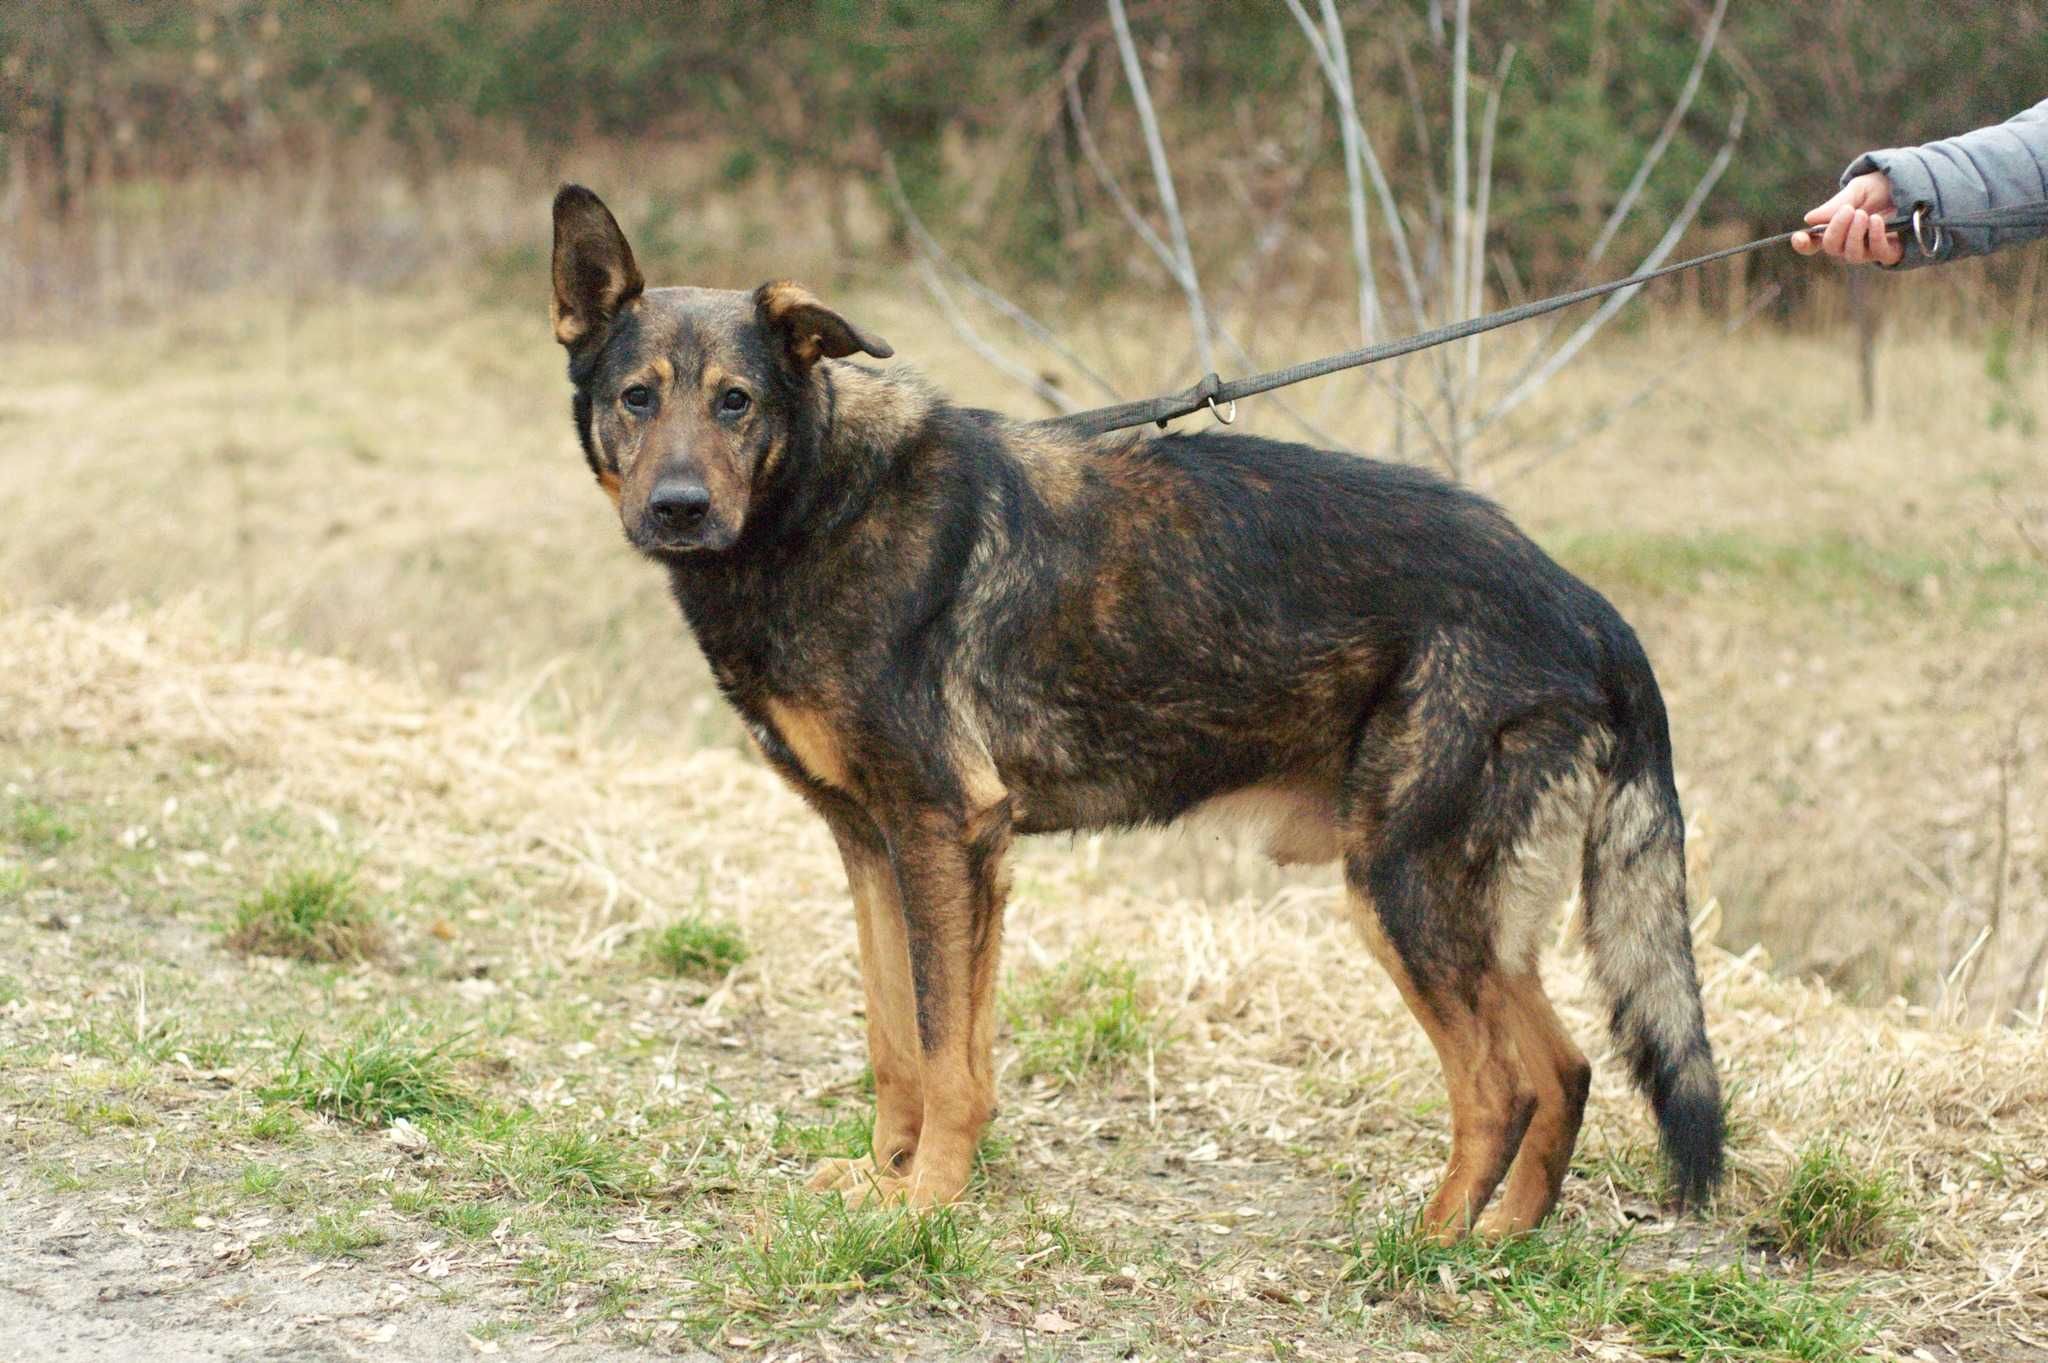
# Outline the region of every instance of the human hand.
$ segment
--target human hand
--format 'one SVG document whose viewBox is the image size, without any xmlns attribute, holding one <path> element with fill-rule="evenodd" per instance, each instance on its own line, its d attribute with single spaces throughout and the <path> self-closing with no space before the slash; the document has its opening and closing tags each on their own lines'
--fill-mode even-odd
<svg viewBox="0 0 2048 1363">
<path fill-rule="evenodd" d="M 1886 231 L 1885 222 L 1896 207 L 1889 178 L 1878 170 L 1853 177 L 1834 197 L 1806 212 L 1804 222 L 1819 230 L 1798 232 L 1789 239 L 1794 250 L 1803 255 L 1820 253 L 1854 264 L 1870 262 L 1896 266 L 1905 255 L 1899 234 Z"/>
</svg>

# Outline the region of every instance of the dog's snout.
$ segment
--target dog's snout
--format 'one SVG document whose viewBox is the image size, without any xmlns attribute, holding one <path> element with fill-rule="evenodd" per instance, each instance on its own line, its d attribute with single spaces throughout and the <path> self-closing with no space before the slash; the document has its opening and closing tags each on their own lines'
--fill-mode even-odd
<svg viewBox="0 0 2048 1363">
<path fill-rule="evenodd" d="M 671 478 L 659 482 L 651 494 L 647 504 L 648 514 L 665 534 L 688 534 L 700 528 L 706 520 L 711 504 L 711 494 L 702 483 L 693 479 Z"/>
</svg>

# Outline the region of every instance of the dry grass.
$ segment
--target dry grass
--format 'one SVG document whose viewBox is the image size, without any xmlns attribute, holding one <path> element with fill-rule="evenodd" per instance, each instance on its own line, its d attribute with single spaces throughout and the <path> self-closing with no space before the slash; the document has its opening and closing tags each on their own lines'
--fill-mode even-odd
<svg viewBox="0 0 2048 1363">
<path fill-rule="evenodd" d="M 143 616 L 24 611 L 0 619 L 0 674 L 10 678 L 6 779 L 77 832 L 55 857 L 14 842 L 25 877 L 0 925 L 20 990 L 0 1011 L 0 1083 L 19 1171 L 9 1195 L 189 1226 L 195 1272 L 222 1233 L 400 1275 L 423 1254 L 487 1304 L 496 1329 L 582 1330 L 647 1343 L 693 1338 L 739 1354 L 776 1338 L 1000 1352 L 1036 1329 L 1090 1353 L 1289 1350 L 1301 1357 L 1349 1357 L 1365 1342 L 1457 1355 L 1570 1351 L 1569 1335 L 1628 1359 L 1704 1328 L 1761 1356 L 1844 1357 L 1842 1339 L 1980 1358 L 2047 1335 L 2048 1064 L 2038 1031 L 1939 1025 L 1904 1005 L 1863 1012 L 1702 942 L 1712 1028 L 1735 1094 L 1734 1178 L 1711 1218 L 1672 1222 L 1656 1208 L 1651 1126 L 1611 1062 L 1603 1062 L 1559 1234 L 1628 1238 L 1594 1265 L 1616 1295 L 1587 1296 L 1588 1261 L 1564 1239 L 1514 1280 L 1528 1309 L 1489 1305 L 1504 1278 L 1437 1273 L 1430 1288 L 1365 1281 L 1345 1249 L 1355 1220 L 1411 1215 L 1443 1153 L 1441 1097 L 1426 1043 L 1339 920 L 1336 885 L 1301 882 L 1265 896 L 1190 897 L 1120 866 L 1107 839 L 1026 848 L 1009 938 L 1026 997 L 1040 964 L 1112 952 L 1156 1004 L 1174 1044 L 1072 1083 L 1023 1079 L 1025 1034 L 1004 1042 L 1004 1115 L 969 1212 L 915 1234 L 862 1220 L 841 1225 L 787 1192 L 813 1147 L 846 1140 L 831 1124 L 864 1111 L 849 913 L 828 835 L 756 761 L 722 747 L 679 753 L 536 723 L 518 695 L 454 700 L 331 660 L 226 650 L 193 608 Z M 393 904 L 390 971 L 238 963 L 198 932 L 283 843 L 339 842 Z M 1779 1266 L 1747 1238 L 1785 1199 L 1810 1141 L 1857 1131 L 1862 1162 L 1897 1173 L 1900 1251 Z M 637 940 L 699 898 L 742 933 L 754 956 L 710 992 L 647 975 Z M 1569 1024 L 1591 1046 L 1603 1032 L 1573 953 L 1551 964 Z M 369 1068 L 405 1111 L 352 1101 Z M 128 1161 L 144 1136 L 162 1156 Z M 327 1126 L 329 1110 L 372 1127 Z M 379 1030 L 397 1012 L 419 1030 Z M 190 793 L 166 811 L 164 783 Z"/>
<path fill-rule="evenodd" d="M 1734 1178 L 1711 1217 L 1670 1220 L 1642 1107 L 1604 1057 L 1559 1229 L 1506 1259 L 1428 1256 L 1400 1234 L 1445 1154 L 1441 1092 L 1427 1044 L 1340 921 L 1332 876 L 1275 872 L 1253 849 L 1200 832 L 1033 842 L 1019 855 L 1007 937 L 1002 1117 L 973 1185 L 977 1204 L 933 1225 L 845 1216 L 789 1192 L 808 1162 L 864 1143 L 868 1104 L 845 886 L 828 835 L 743 748 L 651 572 L 630 561 L 573 451 L 556 352 L 540 319 L 443 288 L 401 297 L 236 298 L 86 337 L 0 342 L 0 1136 L 0 1221 L 92 1226 L 102 1293 L 132 1293 L 122 1247 L 148 1245 L 133 1274 L 269 1339 L 270 1317 L 401 1323 L 412 1339 L 444 1310 L 481 1344 L 530 1332 L 721 1352 L 1355 1356 L 1363 1346 L 1451 1357 L 1850 1356 L 1857 1350 L 2002 1360 L 2048 1348 L 2048 1082 L 2039 944 L 2048 939 L 2048 775 L 2037 703 L 2048 664 L 2048 458 L 2010 413 L 2048 410 L 2048 365 L 2023 345 L 1992 374 L 1985 345 L 1935 334 L 1888 353 L 1879 424 L 1855 426 L 1850 361 L 1812 337 L 1702 342 L 1693 326 L 1646 324 L 1546 398 L 1529 422 L 1538 439 L 1683 361 L 1668 395 L 1498 495 L 1637 622 L 1672 700 L 1712 1029 L 1734 1093 Z M 218 930 L 297 869 L 339 866 L 377 917 L 379 951 L 237 956 Z M 978 363 L 900 292 L 864 290 L 842 301 L 957 393 L 1000 393 Z M 1150 323 L 1106 307 L 1070 331 L 1137 391 L 1183 379 Z M 1573 952 L 1551 963 L 1567 1022 L 1590 1049 L 1605 1033 Z M 1378 434 L 1345 382 L 1303 395 L 1317 420 L 1366 445 Z M 294 1324 L 299 1345 L 372 1347 L 382 1325 Z M 1325 349 L 1337 331 L 1272 323 L 1262 347 L 1292 356 Z"/>
<path fill-rule="evenodd" d="M 1899 996 L 1961 1016 L 2038 1016 L 2048 978 L 2048 773 L 2037 703 L 2048 651 L 2048 454 L 2000 411 L 2048 412 L 2048 368 L 2037 345 L 1994 356 L 1988 343 L 1928 333 L 1886 346 L 1877 423 L 1855 424 L 1851 358 L 1821 339 L 1755 331 L 1729 343 L 1654 311 L 1540 402 L 1527 421 L 1533 447 L 1673 364 L 1681 371 L 1657 404 L 1630 412 L 1571 456 L 1494 489 L 1543 541 L 1615 598 L 1646 639 L 1670 699 L 1684 796 L 1711 853 L 1724 938 L 1864 999 Z M 236 295 L 84 339 L 0 343 L 1 580 L 16 601 L 88 608 L 188 601 L 229 646 L 287 647 L 347 657 L 458 695 L 509 695 L 546 728 L 642 739 L 679 752 L 741 741 L 650 570 L 631 560 L 573 450 L 558 356 L 537 306 L 511 314 L 445 287 L 401 297 L 342 296 L 288 305 Z M 1022 407 L 915 299 L 869 288 L 843 301 L 949 389 Z M 1146 342 L 1159 325 L 1113 307 L 1071 319 L 1073 339 L 1136 392 L 1180 381 L 1184 358 Z M 1183 838 L 1114 844 L 1182 894 L 1270 894 L 1292 883 L 1250 856 L 1194 857 Z M 1368 447 L 1384 434 L 1357 380 L 1336 380 L 1298 393 L 1315 420 Z M 1277 335 L 1272 354 L 1312 354 L 1343 339 L 1314 321 Z M 1945 287 L 1924 277 L 1882 281 L 1901 309 Z M 1287 434 L 1275 408 L 1251 404 L 1246 424 Z M 1520 337 L 1510 332 L 1490 352 L 1511 360 Z M 141 514 L 104 514 L 110 495 Z"/>
</svg>

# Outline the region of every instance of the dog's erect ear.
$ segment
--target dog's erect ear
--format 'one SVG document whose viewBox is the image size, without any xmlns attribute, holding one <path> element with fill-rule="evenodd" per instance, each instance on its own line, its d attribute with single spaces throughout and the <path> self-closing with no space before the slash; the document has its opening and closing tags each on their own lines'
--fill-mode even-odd
<svg viewBox="0 0 2048 1363">
<path fill-rule="evenodd" d="M 803 287 L 785 280 L 763 284 L 753 294 L 758 317 L 771 332 L 780 334 L 790 356 L 800 368 L 808 370 L 821 357 L 841 358 L 859 352 L 883 359 L 893 355 L 893 350 L 885 341 L 834 312 Z"/>
<path fill-rule="evenodd" d="M 613 215 L 593 192 L 579 185 L 565 183 L 557 193 L 553 206 L 552 302 L 550 312 L 557 341 L 573 348 L 601 334 L 620 308 L 641 294 L 644 283 L 628 244 Z"/>
</svg>

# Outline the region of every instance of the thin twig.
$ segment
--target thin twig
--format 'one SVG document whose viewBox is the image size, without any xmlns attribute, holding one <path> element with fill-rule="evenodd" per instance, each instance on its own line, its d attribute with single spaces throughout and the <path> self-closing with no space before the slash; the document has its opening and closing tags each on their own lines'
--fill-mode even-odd
<svg viewBox="0 0 2048 1363">
<path fill-rule="evenodd" d="M 1069 109 L 1078 142 L 1092 172 L 1133 230 L 1162 263 L 1173 280 L 1180 284 L 1179 267 L 1171 249 L 1137 208 L 1102 154 L 1094 138 L 1079 89 L 1077 71 L 1070 69 L 1064 72 Z"/>
<path fill-rule="evenodd" d="M 2034 558 L 2044 566 L 2048 568 L 2048 545 L 2044 545 L 2035 535 L 2028 525 L 2025 508 L 2016 508 L 2006 502 L 2003 496 L 1994 491 L 1993 502 L 2008 516 L 2024 546 Z"/>
<path fill-rule="evenodd" d="M 2006 887 L 2009 874 L 2011 841 L 2010 818 L 2012 769 L 2017 760 L 2019 748 L 2019 718 L 2015 716 L 2008 739 L 2000 754 L 1998 762 L 1998 790 L 1999 800 L 1997 812 L 1998 837 L 1988 923 L 1989 930 L 1994 937 L 2001 927 L 2006 903 Z"/>
<path fill-rule="evenodd" d="M 1473 434 L 1481 433 L 1539 391 L 1557 372 L 1566 366 L 1624 305 L 1640 292 L 1641 284 L 1613 293 L 1561 346 L 1502 397 L 1475 427 Z M 1690 227 L 1704 201 L 1730 164 L 1746 118 L 1747 97 L 1738 100 L 1724 143 L 1660 241 L 1636 268 L 1638 273 L 1659 267 Z"/>
<path fill-rule="evenodd" d="M 1475 210 L 1467 278 L 1466 316 L 1479 316 L 1484 310 L 1485 246 L 1488 233 L 1493 171 L 1493 158 L 1501 99 L 1516 53 L 1516 46 L 1509 42 L 1503 50 L 1486 103 L 1481 126 Z M 1475 392 L 1479 377 L 1482 338 L 1476 335 L 1468 339 L 1466 353 L 1466 389 Z"/>
<path fill-rule="evenodd" d="M 956 333 L 982 359 L 1005 375 L 1029 388 L 1060 415 L 1080 410 L 1080 404 L 1049 383 L 1041 376 L 992 345 L 972 326 L 930 261 L 921 253 L 912 261 L 922 283 Z"/>
<path fill-rule="evenodd" d="M 1361 344 L 1372 344 L 1378 332 L 1379 304 L 1376 277 L 1372 260 L 1365 199 L 1361 124 L 1356 111 L 1355 91 L 1350 74 L 1347 47 L 1342 38 L 1341 27 L 1333 28 L 1329 44 L 1323 42 L 1300 0 L 1284 0 L 1308 40 L 1338 106 L 1340 138 L 1343 146 L 1353 258 L 1358 277 L 1358 309 Z M 1333 0 L 1322 0 L 1326 26 L 1333 23 L 1336 15 Z"/>
<path fill-rule="evenodd" d="M 1497 487 L 1519 479 L 1565 453 L 1585 439 L 1603 430 L 1622 415 L 1639 406 L 1660 390 L 1671 377 L 1691 366 L 1695 357 L 1688 353 L 1677 362 L 1658 373 L 1622 401 L 1604 409 L 1586 422 L 1559 438 L 1543 451 L 1506 471 L 1494 476 L 1493 483 Z M 1733 335 L 1778 297 L 1779 287 L 1774 284 L 1761 291 L 1744 311 L 1725 325 L 1722 331 L 1723 336 Z"/>
<path fill-rule="evenodd" d="M 884 185 L 900 216 L 923 252 L 979 299 L 1016 325 L 1035 340 L 1053 350 L 1077 372 L 1115 401 L 1121 398 L 1119 391 L 1048 327 L 1016 304 L 979 282 L 947 253 L 914 211 L 902 186 L 893 156 L 884 155 Z"/>
<path fill-rule="evenodd" d="M 1695 99 L 1705 70 L 1715 49 L 1728 0 L 1717 0 L 1701 37 L 1693 64 L 1665 122 L 1640 161 L 1630 181 L 1614 205 L 1574 276 L 1574 288 L 1590 280 L 1593 269 L 1599 264 L 1677 134 Z M 1523 369 L 1506 385 L 1511 389 L 1519 384 L 1536 364 L 1563 323 L 1562 315 L 1548 320 L 1531 343 Z"/>
<path fill-rule="evenodd" d="M 1468 241 L 1470 232 L 1469 107 L 1470 0 L 1457 0 L 1452 43 L 1451 136 L 1451 217 L 1449 287 L 1442 322 L 1457 321 L 1457 309 L 1465 305 L 1464 275 L 1469 263 Z"/>
<path fill-rule="evenodd" d="M 1424 288 L 1415 264 L 1406 227 L 1389 182 L 1358 111 L 1342 24 L 1333 0 L 1321 0 L 1325 32 L 1320 32 L 1298 0 L 1285 0 L 1313 51 L 1353 136 L 1349 143 L 1373 188 L 1393 250 L 1414 326 L 1427 326 L 1427 307 Z M 1397 362 L 1390 377 L 1372 375 L 1397 401 L 1396 452 L 1405 452 L 1405 418 L 1412 414 L 1441 459 L 1451 467 L 1448 449 L 1421 407 L 1406 395 L 1405 362 Z M 1441 354 L 1431 366 L 1443 401 L 1449 402 L 1448 362 Z"/>
<path fill-rule="evenodd" d="M 1149 88 L 1130 33 L 1122 0 L 1107 0 L 1115 38 L 1147 148 L 1163 215 L 1166 219 L 1202 367 L 1206 373 L 1215 371 L 1211 326 L 1195 267 L 1172 173 L 1149 92 Z"/>
</svg>

